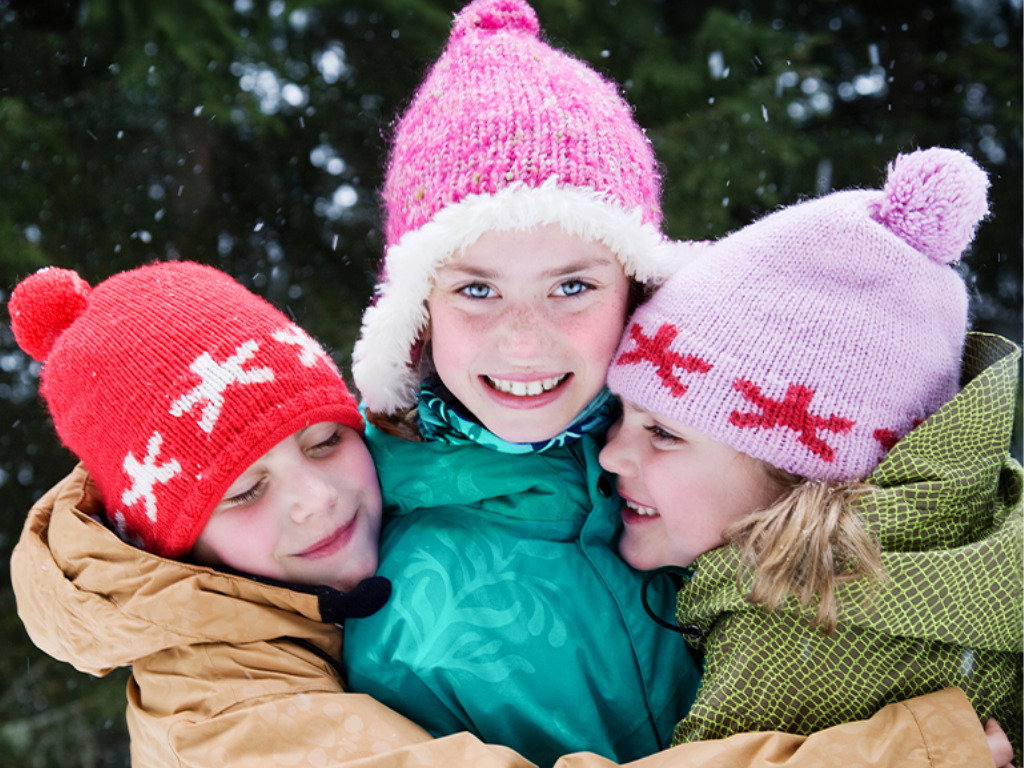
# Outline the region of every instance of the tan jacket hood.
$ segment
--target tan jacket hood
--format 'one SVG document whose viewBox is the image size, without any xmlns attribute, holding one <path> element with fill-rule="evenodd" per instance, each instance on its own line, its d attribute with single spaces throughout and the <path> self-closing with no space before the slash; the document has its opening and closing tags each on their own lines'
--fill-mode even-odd
<svg viewBox="0 0 1024 768">
<path fill-rule="evenodd" d="M 93 675 L 105 675 L 113 669 L 166 650 L 212 643 L 241 645 L 284 637 L 304 638 L 337 658 L 342 635 L 336 626 L 322 622 L 318 596 L 257 582 L 251 579 L 152 555 L 121 541 L 113 532 L 89 515 L 102 513 L 89 476 L 81 466 L 39 501 L 33 509 L 14 557 L 25 561 L 11 575 L 19 583 L 18 594 L 35 594 L 35 599 L 18 600 L 19 612 L 34 642 L 47 653 Z"/>
</svg>

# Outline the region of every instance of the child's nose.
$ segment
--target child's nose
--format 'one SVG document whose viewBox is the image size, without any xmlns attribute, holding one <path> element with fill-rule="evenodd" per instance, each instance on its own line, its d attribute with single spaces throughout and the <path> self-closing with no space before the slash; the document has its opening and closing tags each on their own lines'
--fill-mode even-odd
<svg viewBox="0 0 1024 768">
<path fill-rule="evenodd" d="M 550 336 L 551 323 L 539 310 L 527 302 L 510 307 L 506 317 L 502 342 L 502 352 L 517 358 L 532 358 L 542 353 Z"/>
<path fill-rule="evenodd" d="M 633 463 L 629 458 L 628 444 L 622 434 L 621 426 L 613 426 L 609 433 L 608 441 L 599 454 L 599 463 L 607 471 L 620 475 L 630 475 Z"/>
<path fill-rule="evenodd" d="M 323 479 L 315 476 L 309 476 L 298 488 L 293 498 L 289 509 L 291 518 L 297 524 L 305 523 L 327 514 L 336 504 L 338 500 L 338 493 L 334 486 Z"/>
</svg>

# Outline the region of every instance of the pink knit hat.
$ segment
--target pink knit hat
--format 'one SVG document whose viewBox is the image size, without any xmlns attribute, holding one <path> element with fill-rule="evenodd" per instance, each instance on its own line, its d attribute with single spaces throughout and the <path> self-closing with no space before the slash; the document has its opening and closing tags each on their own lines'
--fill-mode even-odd
<svg viewBox="0 0 1024 768">
<path fill-rule="evenodd" d="M 987 175 L 960 151 L 935 148 L 898 157 L 890 166 L 884 191 L 843 191 L 778 211 L 708 247 L 693 263 L 668 280 L 632 318 L 607 377 L 612 391 L 648 410 L 661 414 L 781 469 L 812 479 L 836 481 L 866 478 L 893 444 L 957 393 L 967 322 L 967 292 L 961 276 L 950 266 L 973 239 L 975 227 L 987 213 Z"/>
<path fill-rule="evenodd" d="M 9 303 L 12 328 L 20 348 L 43 363 L 40 388 L 62 442 L 81 459 L 97 483 L 109 516 L 124 539 L 156 554 L 178 558 L 189 551 L 230 484 L 253 462 L 287 436 L 315 422 L 334 421 L 362 430 L 361 417 L 334 364 L 321 347 L 276 309 L 216 269 L 191 263 L 162 263 L 115 275 L 93 289 L 73 271 L 53 268 L 38 272 L 17 285 Z"/>
<path fill-rule="evenodd" d="M 364 315 L 361 337 L 354 350 L 353 374 L 358 388 L 371 410 L 390 413 L 412 406 L 418 381 L 410 365 L 414 348 L 429 320 L 425 306 L 438 267 L 487 231 L 514 231 L 557 222 L 566 233 L 601 242 L 618 256 L 627 275 L 644 283 L 659 284 L 676 268 L 678 251 L 661 236 L 660 183 L 651 146 L 615 87 L 582 62 L 541 42 L 536 14 L 523 0 L 474 0 L 457 15 L 448 45 L 432 68 L 397 127 L 384 189 L 386 254 L 375 303 Z"/>
</svg>

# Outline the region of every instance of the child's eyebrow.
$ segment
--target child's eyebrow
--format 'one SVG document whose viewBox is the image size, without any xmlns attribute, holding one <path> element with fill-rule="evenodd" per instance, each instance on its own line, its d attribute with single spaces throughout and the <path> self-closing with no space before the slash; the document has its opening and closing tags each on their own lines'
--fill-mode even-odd
<svg viewBox="0 0 1024 768">
<path fill-rule="evenodd" d="M 439 272 L 443 271 L 488 280 L 493 280 L 497 279 L 502 275 L 499 271 L 468 265 L 464 266 L 450 264 L 443 267 Z"/>
<path fill-rule="evenodd" d="M 582 259 L 542 273 L 541 278 L 546 279 L 556 278 L 585 271 L 589 269 L 608 267 L 616 263 L 615 259 L 601 257 Z M 442 271 L 487 280 L 496 280 L 501 278 L 503 273 L 499 270 L 489 269 L 473 265 L 448 264 L 443 267 Z"/>
<path fill-rule="evenodd" d="M 597 257 L 589 259 L 583 259 L 555 269 L 543 273 L 543 277 L 548 278 L 565 276 L 574 273 L 585 271 L 589 269 L 607 267 L 617 263 L 616 260 L 603 257 Z"/>
</svg>

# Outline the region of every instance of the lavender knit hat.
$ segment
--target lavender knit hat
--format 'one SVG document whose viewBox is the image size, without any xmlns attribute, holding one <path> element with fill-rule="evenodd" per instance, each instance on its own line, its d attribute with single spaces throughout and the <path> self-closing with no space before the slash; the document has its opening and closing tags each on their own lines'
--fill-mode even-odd
<svg viewBox="0 0 1024 768">
<path fill-rule="evenodd" d="M 708 247 L 691 265 L 680 270 L 632 317 L 608 375 L 611 391 L 751 456 L 798 475 L 818 480 L 843 481 L 867 477 L 894 443 L 956 395 L 967 324 L 967 290 L 961 277 L 951 266 L 973 238 L 976 225 L 987 213 L 987 175 L 965 154 L 954 150 L 935 148 L 900 156 L 890 166 L 884 191 L 843 191 L 778 211 Z"/>
<path fill-rule="evenodd" d="M 425 305 L 437 271 L 451 257 L 489 231 L 518 231 L 556 222 L 567 233 L 602 242 L 619 258 L 627 275 L 645 284 L 660 284 L 679 264 L 679 249 L 661 235 L 660 183 L 651 146 L 615 87 L 582 62 L 541 42 L 536 14 L 524 0 L 474 0 L 457 15 L 448 45 L 432 68 L 397 127 L 384 188 L 386 253 L 374 303 L 364 314 L 361 335 L 354 349 L 353 377 L 370 410 L 389 414 L 414 405 L 418 380 L 411 364 L 418 341 L 429 320 Z"/>
</svg>

